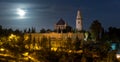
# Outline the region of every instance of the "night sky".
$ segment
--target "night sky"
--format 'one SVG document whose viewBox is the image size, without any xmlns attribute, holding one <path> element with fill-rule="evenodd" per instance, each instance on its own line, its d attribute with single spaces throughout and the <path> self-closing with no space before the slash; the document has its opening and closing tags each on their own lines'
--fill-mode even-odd
<svg viewBox="0 0 120 62">
<path fill-rule="evenodd" d="M 99 20 L 102 24 L 102 26 L 106 29 L 111 26 L 120 28 L 120 0 L 0 0 L 0 25 L 4 26 L 3 27 L 3 28 L 7 28 L 18 29 L 22 30 L 26 28 L 35 27 L 38 32 L 41 28 L 50 29 L 54 29 L 54 24 L 61 18 L 63 18 L 68 24 L 74 28 L 75 28 L 75 23 L 77 10 L 80 9 L 81 13 L 82 13 L 83 21 L 83 28 L 86 30 L 88 30 L 90 25 L 93 21 L 94 20 Z M 19 14 L 18 16 L 18 8 L 23 10 L 25 13 L 25 15 L 21 18 Z"/>
</svg>

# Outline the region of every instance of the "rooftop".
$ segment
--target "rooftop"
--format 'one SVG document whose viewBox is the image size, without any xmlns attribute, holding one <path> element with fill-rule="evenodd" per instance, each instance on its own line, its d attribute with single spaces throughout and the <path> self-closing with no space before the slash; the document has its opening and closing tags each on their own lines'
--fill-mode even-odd
<svg viewBox="0 0 120 62">
<path fill-rule="evenodd" d="M 55 24 L 58 25 L 65 25 L 66 24 L 64 20 L 62 18 Z"/>
</svg>

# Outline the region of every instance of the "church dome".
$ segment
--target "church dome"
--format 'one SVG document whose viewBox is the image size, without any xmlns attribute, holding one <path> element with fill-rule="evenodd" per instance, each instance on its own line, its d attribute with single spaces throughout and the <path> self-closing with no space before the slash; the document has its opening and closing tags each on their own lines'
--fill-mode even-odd
<svg viewBox="0 0 120 62">
<path fill-rule="evenodd" d="M 64 20 L 62 18 L 55 24 L 58 25 L 65 25 L 66 24 Z"/>
</svg>

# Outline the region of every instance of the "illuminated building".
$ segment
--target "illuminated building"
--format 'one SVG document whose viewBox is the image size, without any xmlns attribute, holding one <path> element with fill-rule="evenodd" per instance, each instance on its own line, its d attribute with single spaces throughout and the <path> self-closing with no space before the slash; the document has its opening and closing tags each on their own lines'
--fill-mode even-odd
<svg viewBox="0 0 120 62">
<path fill-rule="evenodd" d="M 58 33 L 60 31 L 61 32 L 66 29 L 67 25 L 65 21 L 61 18 L 55 25 L 55 29 Z"/>
<path fill-rule="evenodd" d="M 25 38 L 27 38 L 29 35 L 31 39 L 31 42 L 34 42 L 35 41 L 35 42 L 43 43 L 41 41 L 43 37 L 46 37 L 46 39 L 50 39 L 50 45 L 51 45 L 51 49 L 53 46 L 55 48 L 63 47 L 63 48 L 66 47 L 65 43 L 67 43 L 67 40 L 68 38 L 71 38 L 71 41 L 68 42 L 74 43 L 77 37 L 78 37 L 78 39 L 83 40 L 84 39 L 84 34 L 83 33 L 55 33 L 55 32 L 51 32 L 51 33 L 31 33 L 31 34 L 25 34 Z M 47 47 L 49 47 L 49 41 L 47 40 L 46 45 Z M 70 46 L 73 47 L 73 46 Z M 48 45 L 48 46 L 47 45 Z"/>
<path fill-rule="evenodd" d="M 76 30 L 78 31 L 82 31 L 83 27 L 82 29 L 82 19 L 81 15 L 80 10 L 78 10 L 76 20 Z"/>
<path fill-rule="evenodd" d="M 57 32 L 43 33 L 26 33 L 25 36 L 25 40 L 27 40 L 29 36 L 31 42 L 41 43 L 41 44 L 45 43 L 47 48 L 49 48 L 49 46 L 52 50 L 56 50 L 58 48 L 63 48 L 67 47 L 66 43 L 69 43 L 74 44 L 72 43 L 76 42 L 76 38 L 77 38 L 82 42 L 84 39 L 84 33 L 83 32 L 79 32 L 73 33 L 74 32 L 65 33 L 61 32 L 65 29 L 66 29 L 67 25 L 68 26 L 64 20 L 62 19 L 60 19 L 55 25 L 55 30 L 57 30 Z M 76 22 L 78 22 L 76 25 L 76 29 L 80 31 L 81 29 L 82 31 L 81 17 L 79 12 L 78 10 L 77 18 Z M 36 47 L 34 48 L 41 49 L 42 48 L 42 44 L 40 47 Z M 45 38 L 43 42 L 43 40 L 44 36 L 46 39 Z M 70 39 L 69 40 L 71 41 L 68 41 L 68 39 L 69 37 Z M 60 29 L 60 33 L 58 32 Z M 73 47 L 72 45 L 70 46 Z"/>
</svg>

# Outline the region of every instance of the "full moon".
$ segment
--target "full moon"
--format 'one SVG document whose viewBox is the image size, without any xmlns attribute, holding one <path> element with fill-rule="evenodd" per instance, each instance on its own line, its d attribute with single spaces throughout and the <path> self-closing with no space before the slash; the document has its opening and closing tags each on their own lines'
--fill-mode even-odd
<svg viewBox="0 0 120 62">
<path fill-rule="evenodd" d="M 19 8 L 17 10 L 17 14 L 22 17 L 25 16 L 26 13 L 23 9 Z"/>
</svg>

